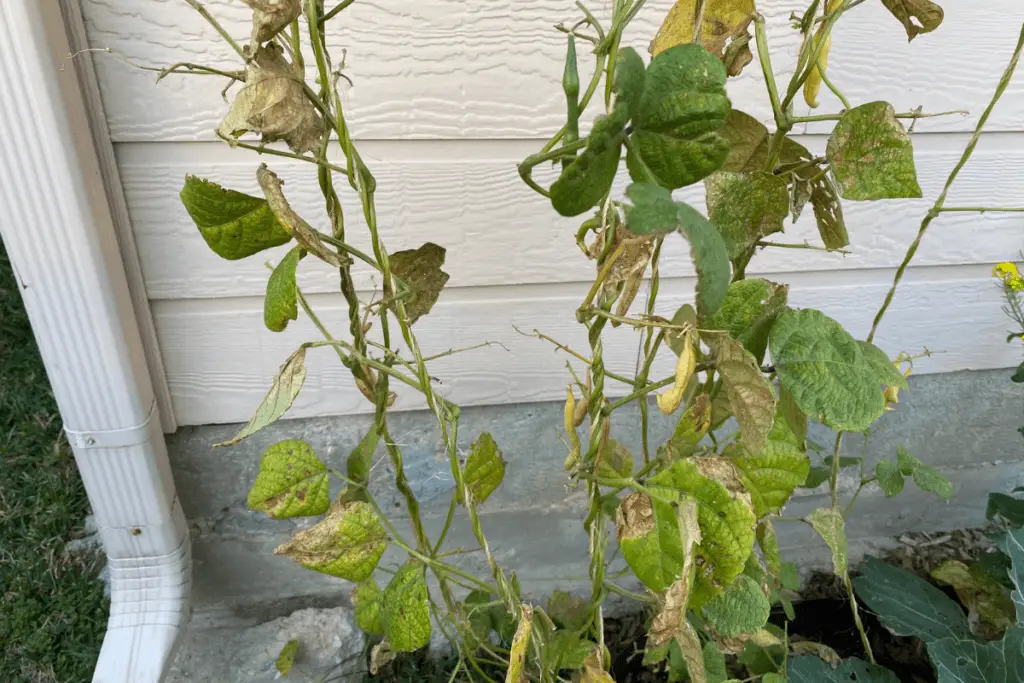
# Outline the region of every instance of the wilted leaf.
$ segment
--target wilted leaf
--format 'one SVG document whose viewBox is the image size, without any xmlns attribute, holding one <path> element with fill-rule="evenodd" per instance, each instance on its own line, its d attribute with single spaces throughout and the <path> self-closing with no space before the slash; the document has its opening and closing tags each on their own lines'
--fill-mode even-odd
<svg viewBox="0 0 1024 683">
<path fill-rule="evenodd" d="M 304 254 L 302 247 L 295 247 L 286 255 L 274 270 L 269 279 L 264 304 L 264 319 L 266 327 L 271 331 L 280 332 L 286 328 L 289 320 L 296 320 L 298 315 L 297 302 L 296 272 L 298 263 Z"/>
<path fill-rule="evenodd" d="M 625 122 L 601 116 L 595 121 L 587 140 L 587 145 L 583 152 L 565 168 L 550 189 L 551 204 L 559 214 L 569 217 L 580 215 L 598 204 L 610 190 L 618 168 L 622 145 L 625 139 Z"/>
<path fill-rule="evenodd" d="M 734 76 L 739 74 L 743 67 L 753 59 L 748 45 L 750 38 L 748 29 L 756 14 L 753 0 L 707 0 L 704 7 L 704 13 L 698 40 L 701 45 L 731 67 L 729 73 Z M 651 53 L 656 56 L 665 50 L 674 46 L 693 42 L 696 14 L 696 0 L 678 0 L 670 10 L 663 24 L 650 46 Z"/>
<path fill-rule="evenodd" d="M 774 390 L 762 373 L 756 358 L 738 341 L 723 333 L 716 334 L 708 333 L 702 336 L 715 355 L 717 369 L 722 379 L 725 392 L 729 399 L 732 413 L 737 421 L 744 445 L 749 452 L 755 455 L 760 454 L 763 449 L 774 421 L 776 408 Z"/>
<path fill-rule="evenodd" d="M 823 644 L 811 641 L 790 642 L 791 652 L 795 655 L 812 655 L 817 657 L 828 664 L 834 669 L 840 666 L 842 662 L 841 658 L 835 650 L 828 646 Z"/>
<path fill-rule="evenodd" d="M 707 683 L 707 673 L 704 661 L 704 657 L 699 638 L 689 621 L 684 620 L 682 630 L 676 639 L 685 662 L 691 683 Z"/>
<path fill-rule="evenodd" d="M 711 175 L 705 180 L 709 218 L 719 230 L 728 248 L 730 259 L 734 260 L 751 251 L 759 239 L 783 229 L 783 222 L 790 212 L 789 195 L 785 180 L 781 177 L 763 171 L 741 174 L 720 171 Z"/>
<path fill-rule="evenodd" d="M 241 259 L 267 249 L 287 243 L 292 238 L 274 216 L 266 200 L 223 188 L 215 183 L 189 175 L 180 193 L 182 202 L 207 244 L 217 255 L 229 260 Z"/>
<path fill-rule="evenodd" d="M 658 453 L 666 460 L 670 461 L 691 456 L 695 452 L 700 441 L 706 436 L 711 424 L 711 404 L 707 394 L 701 394 L 696 397 L 690 407 L 684 413 L 677 424 L 672 436 Z"/>
<path fill-rule="evenodd" d="M 318 458 L 310 444 L 299 440 L 288 440 L 273 445 L 264 452 L 257 478 L 248 495 L 247 505 L 250 509 L 264 512 L 271 519 L 285 519 L 293 517 L 320 515 L 327 511 L 330 505 L 329 476 L 327 468 Z"/>
<path fill-rule="evenodd" d="M 674 639 L 685 638 L 688 624 L 686 615 L 694 578 L 695 562 L 694 546 L 701 541 L 697 504 L 693 498 L 683 498 L 678 507 L 677 522 L 682 560 L 679 577 L 666 591 L 663 605 L 653 619 L 648 642 L 654 646 L 664 645 Z"/>
<path fill-rule="evenodd" d="M 287 60 L 282 49 L 273 42 L 258 48 L 255 54 L 247 64 L 246 83 L 236 96 L 227 115 L 219 125 L 218 132 L 226 138 L 236 138 L 247 132 L 261 133 L 263 142 L 285 141 L 294 153 L 301 154 L 319 149 L 325 130 L 324 122 L 304 91 L 303 77 Z"/>
<path fill-rule="evenodd" d="M 885 403 L 877 372 L 864 358 L 860 345 L 836 321 L 813 309 L 784 311 L 779 317 L 771 331 L 769 342 L 772 358 L 782 386 L 790 392 L 797 406 L 806 414 L 836 429 L 857 432 L 864 431 L 884 413 Z"/>
<path fill-rule="evenodd" d="M 282 677 L 287 678 L 292 668 L 299 646 L 298 640 L 292 639 L 282 649 L 275 662 L 275 667 Z"/>
<path fill-rule="evenodd" d="M 322 242 L 318 232 L 293 210 L 283 192 L 283 184 L 277 175 L 268 168 L 265 163 L 257 169 L 257 179 L 269 205 L 281 226 L 294 237 L 297 243 L 304 249 L 331 266 L 341 267 L 344 263 L 340 255 Z"/>
<path fill-rule="evenodd" d="M 979 569 L 975 569 L 955 560 L 947 560 L 930 572 L 931 577 L 939 583 L 952 586 L 960 600 L 979 621 L 979 634 L 988 640 L 999 639 L 1006 630 L 1016 624 L 1016 617 L 1014 604 L 1001 585 Z"/>
<path fill-rule="evenodd" d="M 774 169 L 767 169 L 772 134 L 762 123 L 750 115 L 738 110 L 733 109 L 729 113 L 719 133 L 730 142 L 730 152 L 721 170 L 739 174 L 761 172 Z M 814 158 L 806 148 L 787 136 L 783 141 L 777 168 L 783 166 L 809 161 Z"/>
<path fill-rule="evenodd" d="M 274 554 L 286 556 L 309 569 L 355 582 L 363 581 L 371 575 L 388 543 L 388 537 L 371 505 L 357 501 L 333 508 L 327 516 L 315 525 L 298 533 L 288 542 L 275 549 Z"/>
<path fill-rule="evenodd" d="M 529 645 L 532 631 L 533 613 L 531 606 L 523 604 L 521 608 L 521 614 L 516 631 L 511 644 L 509 656 L 509 664 L 505 679 L 506 683 L 521 683 L 524 677 L 522 672 L 526 661 L 527 649 Z"/>
<path fill-rule="evenodd" d="M 806 520 L 828 545 L 832 552 L 835 575 L 844 575 L 848 570 L 847 551 L 847 540 L 845 530 L 845 524 L 842 512 L 839 508 L 820 508 L 815 510 L 807 516 Z"/>
<path fill-rule="evenodd" d="M 820 236 L 825 247 L 836 250 L 845 248 L 850 242 L 838 190 L 832 180 L 825 174 L 812 183 L 809 199 L 812 205 Z"/>
<path fill-rule="evenodd" d="M 633 475 L 634 461 L 632 455 L 626 446 L 611 438 L 600 454 L 600 459 L 597 465 L 596 472 L 598 477 L 610 479 L 627 478 Z"/>
<path fill-rule="evenodd" d="M 411 560 L 401 567 L 391 580 L 382 595 L 383 621 L 386 639 L 396 652 L 411 652 L 429 644 L 431 629 L 428 592 L 423 566 Z"/>
<path fill-rule="evenodd" d="M 429 242 L 417 249 L 396 252 L 390 256 L 391 273 L 401 280 L 411 291 L 401 294 L 409 324 L 414 324 L 421 317 L 428 314 L 438 299 L 441 291 L 449 279 L 449 275 L 441 269 L 445 262 L 446 250 L 440 246 Z"/>
<path fill-rule="evenodd" d="M 895 463 L 885 460 L 876 463 L 875 470 L 875 475 L 882 490 L 887 497 L 891 498 L 895 497 L 901 493 L 904 487 L 904 477 Z"/>
<path fill-rule="evenodd" d="M 907 571 L 867 556 L 860 575 L 852 580 L 858 596 L 892 633 L 901 636 L 916 636 L 928 643 L 944 638 L 963 639 L 972 639 L 965 616 L 959 605 L 930 583 Z"/>
<path fill-rule="evenodd" d="M 301 15 L 302 11 L 301 0 L 242 0 L 244 4 L 253 9 L 253 21 L 252 46 L 271 40 L 276 34 Z"/>
<path fill-rule="evenodd" d="M 882 0 L 882 4 L 903 24 L 908 35 L 908 40 L 913 40 L 918 34 L 932 32 L 943 22 L 944 12 L 940 6 L 929 0 Z"/>
<path fill-rule="evenodd" d="M 217 444 L 217 446 L 231 446 L 276 421 L 288 411 L 301 390 L 306 376 L 305 362 L 306 348 L 302 347 L 286 360 L 268 393 L 247 425 L 229 441 Z"/>
<path fill-rule="evenodd" d="M 395 650 L 393 650 L 387 640 L 382 640 L 372 648 L 371 653 L 369 670 L 371 675 L 375 676 L 385 667 L 396 659 L 398 654 Z"/>
<path fill-rule="evenodd" d="M 829 139 L 827 153 L 841 196 L 851 200 L 871 200 L 901 198 L 919 198 L 923 194 L 918 183 L 911 140 L 903 126 L 896 117 L 893 107 L 885 102 L 873 102 L 852 109 L 843 114 Z"/>
<path fill-rule="evenodd" d="M 352 599 L 354 606 L 354 612 L 357 624 L 366 634 L 384 636 L 383 608 L 383 593 L 373 579 L 369 578 L 357 584 L 352 594 Z"/>
<path fill-rule="evenodd" d="M 703 321 L 701 327 L 705 330 L 724 330 L 733 338 L 739 340 L 759 363 L 763 360 L 770 330 L 779 314 L 785 308 L 788 296 L 788 286 L 776 284 L 763 279 L 752 278 L 737 281 L 730 284 L 723 302 L 718 311 Z"/>
<path fill-rule="evenodd" d="M 506 463 L 492 436 L 488 433 L 482 433 L 478 439 L 471 445 L 471 452 L 464 469 L 463 476 L 463 484 L 467 487 L 474 502 L 478 504 L 483 502 L 500 486 L 505 473 Z"/>
<path fill-rule="evenodd" d="M 634 150 L 663 187 L 674 189 L 697 182 L 721 166 L 728 154 L 728 142 L 717 133 L 729 111 L 729 102 L 724 89 L 726 72 L 721 62 L 701 47 L 694 45 L 678 45 L 658 54 L 649 65 L 642 99 L 633 120 L 631 143 Z"/>
<path fill-rule="evenodd" d="M 900 683 L 898 678 L 891 672 L 883 667 L 871 664 L 856 658 L 846 659 L 836 668 L 816 656 L 802 656 L 791 658 L 787 663 L 788 683 L 849 683 L 854 680 L 860 683 Z"/>
<path fill-rule="evenodd" d="M 585 659 L 583 669 L 579 683 L 616 683 L 604 669 L 601 661 L 600 650 L 595 648 L 594 652 Z M 505 682 L 508 683 L 508 678 Z"/>
<path fill-rule="evenodd" d="M 708 622 L 717 633 L 727 637 L 738 637 L 744 634 L 754 633 L 764 627 L 770 614 L 771 605 L 758 582 L 746 575 L 740 575 L 724 592 L 714 597 L 703 606 L 703 613 Z"/>
</svg>

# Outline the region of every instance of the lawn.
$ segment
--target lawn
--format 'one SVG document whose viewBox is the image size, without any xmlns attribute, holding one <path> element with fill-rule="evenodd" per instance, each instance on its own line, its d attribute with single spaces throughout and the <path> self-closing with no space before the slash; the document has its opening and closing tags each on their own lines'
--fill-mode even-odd
<svg viewBox="0 0 1024 683">
<path fill-rule="evenodd" d="M 6 253 L 0 245 L 0 681 L 7 683 L 77 683 L 90 681 L 105 626 L 108 606 L 97 576 L 96 559 L 71 557 L 66 551 L 66 543 L 79 535 L 89 507 L 72 455 L 62 432 L 60 419 Z"/>
</svg>

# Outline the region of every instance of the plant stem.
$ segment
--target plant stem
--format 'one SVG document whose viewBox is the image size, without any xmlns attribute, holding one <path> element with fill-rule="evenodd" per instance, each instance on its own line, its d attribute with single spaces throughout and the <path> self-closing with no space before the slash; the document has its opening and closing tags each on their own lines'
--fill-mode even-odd
<svg viewBox="0 0 1024 683">
<path fill-rule="evenodd" d="M 777 86 L 771 64 L 769 49 L 767 41 L 765 21 L 763 15 L 758 14 L 755 18 L 755 35 L 759 61 L 766 84 L 777 127 L 781 129 L 785 127 L 786 117 L 780 102 Z"/>
<path fill-rule="evenodd" d="M 846 255 L 850 254 L 849 250 L 841 249 L 833 249 L 823 246 L 811 245 L 807 243 L 800 244 L 786 243 L 779 243 L 761 240 L 756 243 L 758 247 L 766 248 L 801 249 L 821 251 Z"/>
<path fill-rule="evenodd" d="M 293 159 L 320 166 L 341 173 L 347 173 L 347 169 L 313 157 L 267 147 L 265 143 L 255 144 L 246 143 L 224 135 L 219 130 L 216 133 L 220 139 L 230 146 L 253 151 L 260 155 L 264 154 Z"/>
<path fill-rule="evenodd" d="M 900 282 L 918 249 L 933 220 L 940 215 L 949 192 L 960 172 L 968 162 L 976 148 L 988 119 L 1012 80 L 1024 48 L 1024 25 L 1022 25 L 1016 48 L 1001 78 L 990 102 L 979 120 L 973 135 L 958 162 L 949 175 L 942 192 L 922 222 L 916 237 L 908 249 L 895 275 L 893 283 L 874 319 L 867 341 L 872 342 L 880 324 L 892 301 Z"/>
<path fill-rule="evenodd" d="M 979 213 L 998 212 L 1008 212 L 1017 213 L 1024 212 L 1024 208 L 1018 207 L 941 207 L 938 209 L 939 213 L 962 212 L 975 212 Z"/>
<path fill-rule="evenodd" d="M 894 116 L 899 119 L 920 119 L 938 117 L 953 115 L 967 115 L 970 113 L 965 110 L 954 110 L 945 112 L 933 113 L 911 112 L 898 113 Z M 845 112 L 834 114 L 826 114 L 802 116 L 793 116 L 789 118 L 794 123 L 803 123 L 827 121 L 837 121 L 841 119 Z"/>
<path fill-rule="evenodd" d="M 352 5 L 355 0 L 343 0 L 337 5 L 319 19 L 319 24 L 322 25 L 336 16 L 342 11 L 351 5 Z"/>
</svg>

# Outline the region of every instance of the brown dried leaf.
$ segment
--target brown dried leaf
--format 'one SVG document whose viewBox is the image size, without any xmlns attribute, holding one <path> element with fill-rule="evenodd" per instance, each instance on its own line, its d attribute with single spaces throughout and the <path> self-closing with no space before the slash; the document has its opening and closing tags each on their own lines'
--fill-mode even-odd
<svg viewBox="0 0 1024 683">
<path fill-rule="evenodd" d="M 271 209 L 278 221 L 296 240 L 305 250 L 319 258 L 329 265 L 336 267 L 341 267 L 343 262 L 339 254 L 326 246 L 321 240 L 318 232 L 296 213 L 291 207 L 283 192 L 282 182 L 274 172 L 270 171 L 266 164 L 261 164 L 257 172 L 257 178 Z"/>
<path fill-rule="evenodd" d="M 252 42 L 254 46 L 271 40 L 276 34 L 301 15 L 302 7 L 300 0 L 242 0 L 242 2 L 253 10 L 253 25 Z"/>
<path fill-rule="evenodd" d="M 370 671 L 371 675 L 376 675 L 386 666 L 397 658 L 398 653 L 392 649 L 388 642 L 385 640 L 374 646 L 371 653 L 370 666 Z"/>
<path fill-rule="evenodd" d="M 756 15 L 754 0 L 706 0 L 699 38 L 700 45 L 722 60 L 731 76 L 737 76 L 744 67 L 753 60 L 749 46 L 750 36 L 748 29 Z M 649 47 L 653 56 L 675 46 L 693 42 L 696 13 L 696 0 L 678 0 L 669 12 L 662 26 Z"/>
<path fill-rule="evenodd" d="M 944 18 L 944 12 L 940 6 L 929 0 L 882 0 L 882 4 L 903 24 L 908 35 L 908 40 L 913 40 L 918 34 L 930 32 L 938 28 Z"/>
<path fill-rule="evenodd" d="M 506 683 L 521 683 L 527 680 L 523 672 L 528 648 L 532 631 L 533 611 L 530 606 L 523 604 L 521 608 L 521 617 L 511 645 L 509 657 L 509 665 L 505 679 Z"/>
<path fill-rule="evenodd" d="M 618 509 L 616 523 L 618 540 L 637 538 L 641 538 L 647 535 L 655 526 L 654 514 L 651 499 L 646 494 L 635 492 L 623 499 Z"/>
<path fill-rule="evenodd" d="M 287 61 L 281 48 L 272 42 L 258 48 L 247 66 L 246 84 L 235 97 L 228 114 L 220 124 L 218 131 L 223 137 L 236 138 L 247 132 L 261 133 L 263 142 L 285 141 L 293 152 L 300 154 L 319 149 L 325 130 L 323 120 L 305 94 L 302 75 Z"/>
<path fill-rule="evenodd" d="M 679 579 L 667 589 L 663 606 L 653 620 L 649 638 L 650 644 L 657 647 L 674 639 L 685 638 L 684 632 L 689 625 L 686 619 L 686 613 L 693 580 L 695 555 L 692 548 L 701 541 L 701 533 L 698 521 L 697 504 L 695 499 L 686 497 L 681 501 L 677 513 L 682 544 L 683 564 Z"/>
<path fill-rule="evenodd" d="M 795 655 L 812 655 L 818 657 L 835 669 L 841 664 L 842 660 L 836 651 L 828 646 L 820 643 L 809 641 L 790 642 L 791 651 Z"/>
</svg>

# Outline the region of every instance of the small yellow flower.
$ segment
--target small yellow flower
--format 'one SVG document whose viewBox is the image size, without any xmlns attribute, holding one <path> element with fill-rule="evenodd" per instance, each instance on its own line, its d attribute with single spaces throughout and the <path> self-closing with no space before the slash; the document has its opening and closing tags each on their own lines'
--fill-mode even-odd
<svg viewBox="0 0 1024 683">
<path fill-rule="evenodd" d="M 1011 262 L 1002 262 L 994 267 L 993 274 L 997 278 L 1005 280 L 1009 276 L 1021 277 L 1019 271 L 1015 263 Z"/>
</svg>

